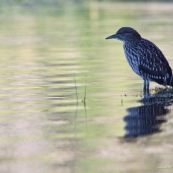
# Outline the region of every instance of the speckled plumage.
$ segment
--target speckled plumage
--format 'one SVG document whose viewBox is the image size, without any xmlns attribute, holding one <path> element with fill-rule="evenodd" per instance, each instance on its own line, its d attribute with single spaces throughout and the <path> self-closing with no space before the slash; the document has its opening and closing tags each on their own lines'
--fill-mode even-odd
<svg viewBox="0 0 173 173">
<path fill-rule="evenodd" d="M 120 40 L 123 41 L 123 44 L 125 55 L 129 64 L 135 73 L 142 77 L 144 81 L 144 89 L 148 89 L 149 87 L 149 81 L 153 81 L 165 86 L 168 85 L 173 86 L 173 82 L 172 71 L 167 60 L 161 51 L 155 44 L 150 41 L 146 39 L 142 38 L 138 32 L 132 28 L 128 27 L 121 27 L 117 32 L 117 33 L 106 38 L 107 39 L 115 38 Z"/>
</svg>

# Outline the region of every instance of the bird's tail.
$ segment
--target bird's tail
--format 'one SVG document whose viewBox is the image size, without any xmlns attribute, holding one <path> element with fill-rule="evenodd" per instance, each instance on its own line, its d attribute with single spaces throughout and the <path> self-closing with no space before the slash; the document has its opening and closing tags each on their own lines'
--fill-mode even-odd
<svg viewBox="0 0 173 173">
<path fill-rule="evenodd" d="M 169 86 L 173 87 L 173 75 L 169 80 L 168 84 Z"/>
</svg>

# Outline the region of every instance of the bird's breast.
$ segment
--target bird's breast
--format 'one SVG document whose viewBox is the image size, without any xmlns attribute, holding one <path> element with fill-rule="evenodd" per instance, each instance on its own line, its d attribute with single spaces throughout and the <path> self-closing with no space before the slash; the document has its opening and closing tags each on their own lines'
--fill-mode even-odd
<svg viewBox="0 0 173 173">
<path fill-rule="evenodd" d="M 133 70 L 133 71 L 139 75 L 140 75 L 139 68 L 140 62 L 141 64 L 140 60 L 141 62 L 141 56 L 140 58 L 139 52 L 137 52 L 134 46 L 129 46 L 125 44 L 124 45 L 124 52 L 127 60 L 129 64 Z"/>
</svg>

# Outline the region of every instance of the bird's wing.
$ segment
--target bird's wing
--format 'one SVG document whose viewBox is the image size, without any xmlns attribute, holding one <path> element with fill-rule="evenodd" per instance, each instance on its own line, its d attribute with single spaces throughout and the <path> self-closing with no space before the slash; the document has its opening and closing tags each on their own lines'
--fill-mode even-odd
<svg viewBox="0 0 173 173">
<path fill-rule="evenodd" d="M 172 79 L 172 71 L 166 59 L 160 49 L 155 45 L 149 41 L 148 40 L 144 40 L 145 42 L 145 44 L 141 43 L 141 45 L 139 45 L 138 53 L 142 55 L 139 57 L 143 57 L 140 60 L 139 70 L 142 75 L 149 78 L 154 81 L 159 82 L 157 83 L 163 84 L 166 82 L 168 82 L 171 77 Z M 147 41 L 147 45 L 146 43 Z M 142 46 L 142 50 L 141 48 Z"/>
<path fill-rule="evenodd" d="M 139 71 L 144 78 L 147 78 L 160 84 L 164 84 L 164 81 L 166 84 L 167 78 L 165 75 L 165 73 L 164 73 L 160 70 L 155 71 L 143 65 L 139 65 Z M 169 77 L 168 78 L 169 80 Z"/>
</svg>

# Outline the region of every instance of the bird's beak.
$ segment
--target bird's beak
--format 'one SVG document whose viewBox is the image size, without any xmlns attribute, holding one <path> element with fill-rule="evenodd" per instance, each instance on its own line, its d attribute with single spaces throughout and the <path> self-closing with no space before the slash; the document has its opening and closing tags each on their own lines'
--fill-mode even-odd
<svg viewBox="0 0 173 173">
<path fill-rule="evenodd" d="M 113 34 L 113 35 L 106 37 L 106 39 L 111 39 L 115 38 L 116 39 L 117 38 L 117 34 Z"/>
</svg>

